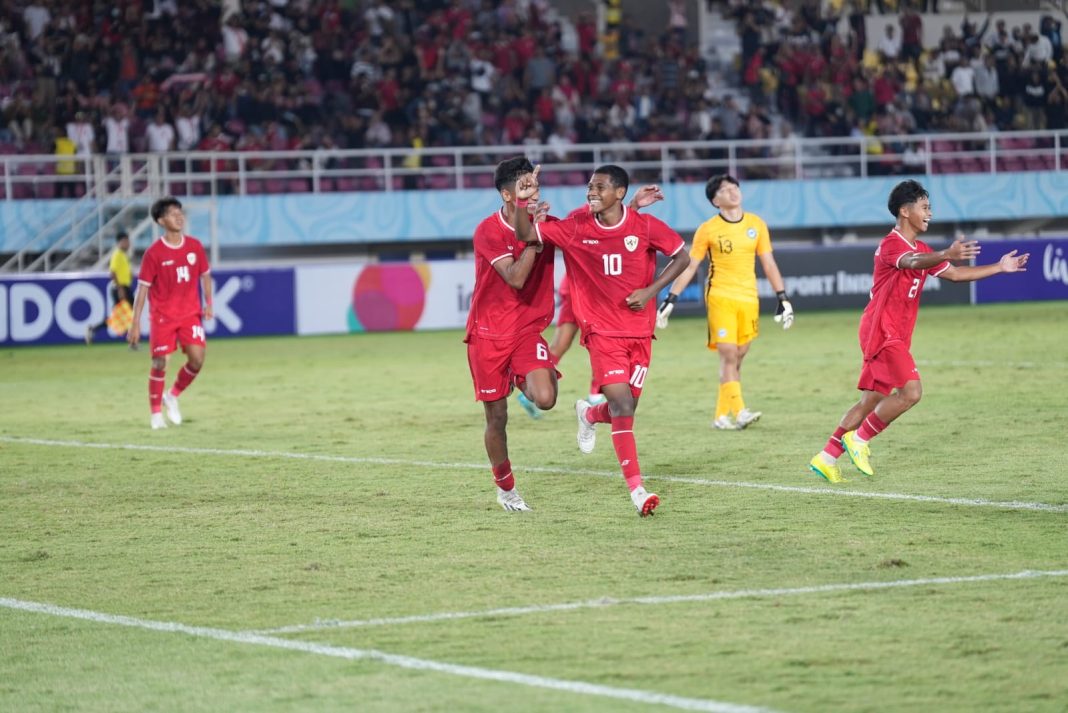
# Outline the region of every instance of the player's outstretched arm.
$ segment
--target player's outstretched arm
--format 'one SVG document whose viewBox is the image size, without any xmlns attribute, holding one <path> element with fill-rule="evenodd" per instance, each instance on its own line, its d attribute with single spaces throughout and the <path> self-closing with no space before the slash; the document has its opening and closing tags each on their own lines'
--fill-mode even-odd
<svg viewBox="0 0 1068 713">
<path fill-rule="evenodd" d="M 902 256 L 898 264 L 898 269 L 928 269 L 936 266 L 945 261 L 961 261 L 970 260 L 979 255 L 980 251 L 979 242 L 974 240 L 966 241 L 962 238 L 957 238 L 947 249 L 926 253 L 907 253 Z M 940 277 L 945 275 L 946 270 Z"/>
<path fill-rule="evenodd" d="M 978 266 L 952 266 L 941 273 L 938 277 L 954 282 L 962 282 L 975 281 L 1001 273 L 1025 272 L 1029 254 L 1017 255 L 1017 251 L 1013 250 L 1006 254 L 996 263 Z"/>
<path fill-rule="evenodd" d="M 658 308 L 656 326 L 662 329 L 667 327 L 677 299 L 681 293 L 692 280 L 699 266 L 699 261 L 690 259 L 684 268 L 674 280 L 671 285 L 668 296 L 663 300 Z"/>
</svg>

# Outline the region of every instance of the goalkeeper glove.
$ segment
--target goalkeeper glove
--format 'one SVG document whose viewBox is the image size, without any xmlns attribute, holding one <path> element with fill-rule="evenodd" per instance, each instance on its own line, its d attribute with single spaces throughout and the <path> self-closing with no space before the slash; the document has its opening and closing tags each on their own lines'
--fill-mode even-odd
<svg viewBox="0 0 1068 713">
<path fill-rule="evenodd" d="M 794 319 L 794 311 L 785 291 L 780 291 L 776 293 L 778 300 L 778 305 L 774 317 L 776 324 L 781 322 L 784 330 L 788 329 L 792 326 Z"/>
<path fill-rule="evenodd" d="M 677 295 L 669 293 L 667 297 L 662 301 L 658 309 L 656 319 L 656 326 L 659 328 L 667 328 L 669 318 L 674 309 L 674 305 L 677 300 Z"/>
</svg>

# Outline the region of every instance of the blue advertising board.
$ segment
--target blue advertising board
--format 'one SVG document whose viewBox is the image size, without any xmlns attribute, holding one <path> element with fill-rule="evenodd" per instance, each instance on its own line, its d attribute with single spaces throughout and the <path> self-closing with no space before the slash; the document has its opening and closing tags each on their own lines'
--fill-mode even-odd
<svg viewBox="0 0 1068 713">
<path fill-rule="evenodd" d="M 0 347 L 27 344 L 57 344 L 83 341 L 87 326 L 102 323 L 113 305 L 106 277 L 78 274 L 56 274 L 52 275 L 21 275 L 0 277 Z M 213 270 L 215 317 L 204 324 L 207 334 L 215 337 L 296 333 L 294 269 L 277 269 Z M 148 334 L 147 309 L 142 324 L 142 334 Z M 96 339 L 117 339 L 101 330 Z"/>
<path fill-rule="evenodd" d="M 974 283 L 975 303 L 1053 300 L 1068 300 L 1068 238 L 992 241 L 984 242 L 982 255 L 976 264 L 992 263 L 1011 250 L 1030 254 L 1026 272 L 996 275 Z"/>
</svg>

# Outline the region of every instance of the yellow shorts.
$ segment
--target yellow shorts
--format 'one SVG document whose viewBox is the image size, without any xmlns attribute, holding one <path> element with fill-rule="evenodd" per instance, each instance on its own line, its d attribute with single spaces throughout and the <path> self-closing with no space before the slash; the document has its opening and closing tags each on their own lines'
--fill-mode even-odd
<svg viewBox="0 0 1068 713">
<path fill-rule="evenodd" d="M 708 321 L 708 348 L 715 351 L 717 343 L 735 344 L 741 346 L 754 340 L 759 334 L 759 303 L 755 302 L 742 301 L 721 297 L 714 297 L 706 294 Z"/>
</svg>

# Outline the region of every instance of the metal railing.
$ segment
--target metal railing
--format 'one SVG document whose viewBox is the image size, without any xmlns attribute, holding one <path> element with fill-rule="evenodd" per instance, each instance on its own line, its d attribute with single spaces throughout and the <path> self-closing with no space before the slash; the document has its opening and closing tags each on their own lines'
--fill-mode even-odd
<svg viewBox="0 0 1068 713">
<path fill-rule="evenodd" d="M 78 161 L 75 174 L 55 175 L 55 165 L 71 158 L 48 155 L 0 156 L 0 197 L 9 200 L 56 197 L 59 185 L 74 185 L 79 193 L 103 180 L 110 193 L 141 193 L 150 181 L 162 194 L 207 196 L 350 191 L 391 191 L 417 189 L 460 189 L 492 187 L 494 166 L 502 159 L 522 154 L 541 164 L 544 185 L 584 185 L 593 166 L 614 162 L 628 168 L 634 180 L 662 182 L 702 181 L 714 173 L 727 172 L 744 179 L 807 179 L 901 174 L 994 173 L 1064 169 L 1068 163 L 1068 131 L 1031 131 L 1027 132 L 941 134 L 691 142 L 577 144 L 568 146 L 520 145 L 412 149 L 408 148 L 259 152 L 203 152 L 124 155 L 127 172 L 93 174 L 94 161 Z M 143 167 L 151 167 L 152 176 L 138 174 Z"/>
</svg>

